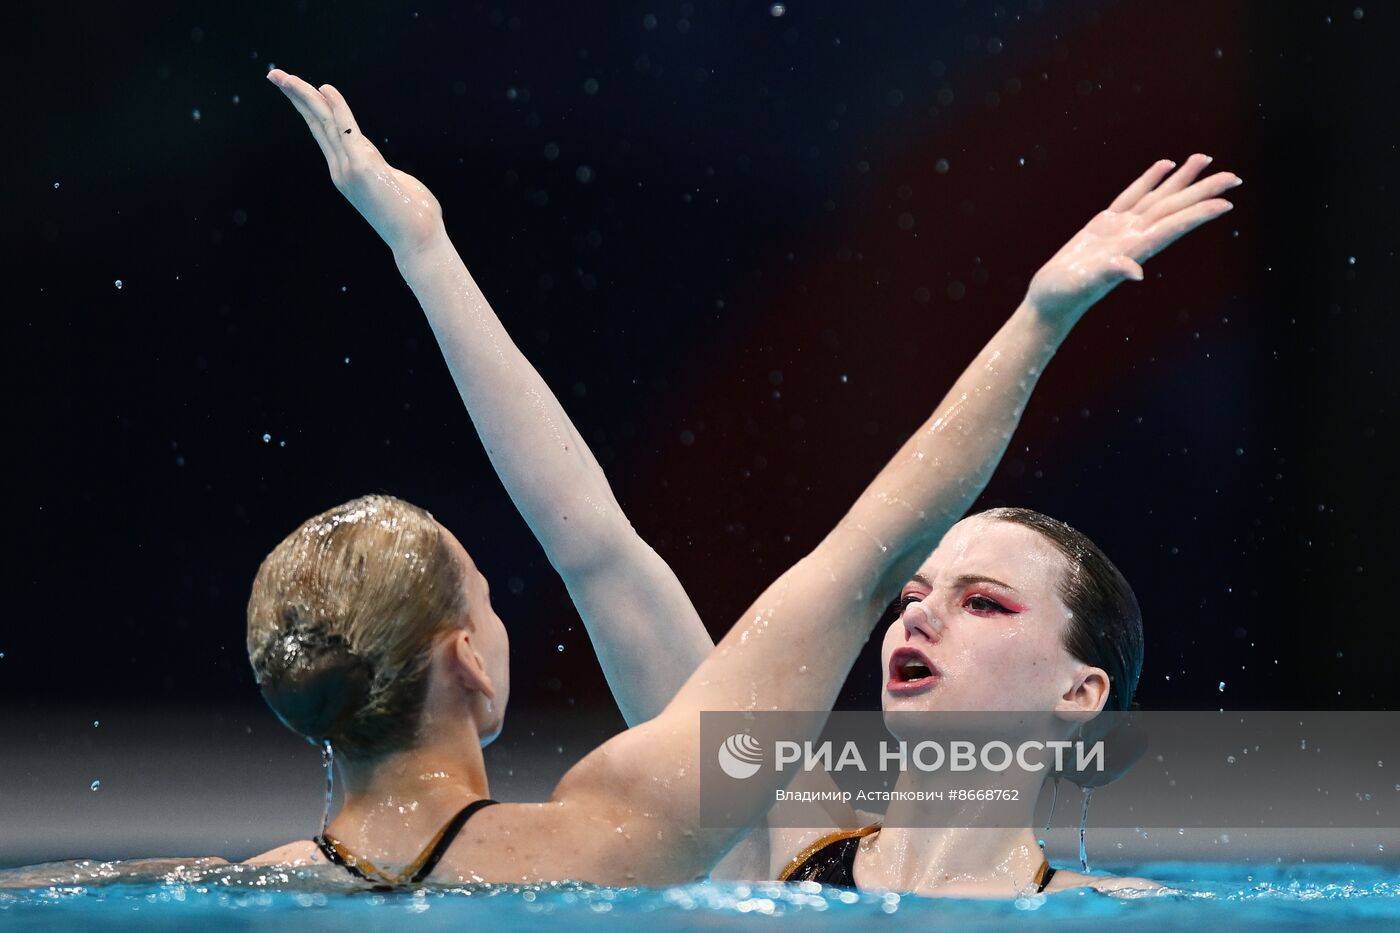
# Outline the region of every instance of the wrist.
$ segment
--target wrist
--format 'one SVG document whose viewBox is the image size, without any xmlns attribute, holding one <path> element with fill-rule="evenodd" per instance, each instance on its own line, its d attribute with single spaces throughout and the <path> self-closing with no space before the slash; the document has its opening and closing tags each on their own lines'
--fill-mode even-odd
<svg viewBox="0 0 1400 933">
<path fill-rule="evenodd" d="M 396 263 L 400 270 L 406 272 L 413 266 L 441 255 L 445 252 L 453 252 L 453 247 L 444 228 L 440 228 L 428 236 L 409 242 L 390 246 Z"/>
<path fill-rule="evenodd" d="M 1023 298 L 1013 315 L 1027 321 L 1029 325 L 1043 332 L 1046 337 L 1059 341 L 1063 340 L 1077 323 L 1087 309 L 1063 305 L 1047 306 L 1028 297 Z"/>
</svg>

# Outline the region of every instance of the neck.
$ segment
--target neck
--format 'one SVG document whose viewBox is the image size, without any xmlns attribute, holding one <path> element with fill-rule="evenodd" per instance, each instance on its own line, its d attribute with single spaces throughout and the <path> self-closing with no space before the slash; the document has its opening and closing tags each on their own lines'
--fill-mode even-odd
<svg viewBox="0 0 1400 933">
<path fill-rule="evenodd" d="M 344 804 L 332 823 L 332 835 L 353 827 L 360 829 L 399 826 L 412 832 L 421 823 L 439 825 L 471 799 L 489 797 L 489 785 L 479 737 L 471 719 L 460 718 L 451 726 L 427 722 L 415 746 L 371 761 L 356 761 L 337 756 L 336 764 L 345 790 Z"/>
<path fill-rule="evenodd" d="M 966 774 L 968 787 L 1004 788 L 1018 791 L 1018 815 L 1013 821 L 1007 802 L 942 801 L 938 805 L 945 827 L 920 827 L 929 802 L 892 800 L 882 828 L 861 853 L 857 863 L 863 886 L 936 894 L 1008 896 L 1018 894 L 1030 887 L 1044 859 L 1031 826 L 1043 779 L 1041 774 L 1009 771 L 995 775 L 975 773 Z M 895 791 L 946 790 L 947 775 L 906 770 L 896 782 Z"/>
</svg>

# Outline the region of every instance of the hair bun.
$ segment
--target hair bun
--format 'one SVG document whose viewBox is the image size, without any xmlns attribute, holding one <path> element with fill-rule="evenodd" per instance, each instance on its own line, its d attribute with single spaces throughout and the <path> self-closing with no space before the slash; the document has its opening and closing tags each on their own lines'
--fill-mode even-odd
<svg viewBox="0 0 1400 933">
<path fill-rule="evenodd" d="M 334 739 L 342 726 L 367 705 L 374 676 L 370 662 L 352 651 L 344 638 L 298 628 L 278 639 L 266 654 L 258 680 L 264 698 L 284 724 L 317 745 L 326 739 Z"/>
</svg>

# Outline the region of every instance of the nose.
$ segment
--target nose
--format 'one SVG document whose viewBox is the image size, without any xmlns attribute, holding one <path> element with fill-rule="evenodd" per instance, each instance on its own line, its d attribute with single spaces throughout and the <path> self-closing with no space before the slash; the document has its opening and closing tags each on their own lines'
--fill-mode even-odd
<svg viewBox="0 0 1400 933">
<path fill-rule="evenodd" d="M 927 605 L 927 601 L 909 604 L 901 616 L 900 620 L 906 630 L 906 640 L 912 638 L 916 633 L 922 636 L 932 643 L 939 642 L 944 629 L 943 623 L 938 619 Z"/>
</svg>

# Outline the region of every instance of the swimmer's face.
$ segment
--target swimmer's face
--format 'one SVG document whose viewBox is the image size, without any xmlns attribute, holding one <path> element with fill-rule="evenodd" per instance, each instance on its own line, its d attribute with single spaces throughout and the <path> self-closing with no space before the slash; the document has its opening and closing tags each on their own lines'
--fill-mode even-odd
<svg viewBox="0 0 1400 933">
<path fill-rule="evenodd" d="M 487 745 L 497 737 L 502 729 L 509 692 L 509 642 L 505 626 L 491 605 L 489 584 L 458 540 L 444 527 L 442 531 L 464 566 L 464 585 L 470 622 L 469 629 L 472 647 L 480 657 L 485 672 L 490 679 L 494 695 L 490 698 L 480 697 L 473 704 L 482 746 Z"/>
<path fill-rule="evenodd" d="M 971 515 L 951 528 L 899 595 L 903 608 L 917 603 L 923 611 L 905 609 L 886 631 L 882 647 L 882 706 L 886 713 L 928 710 L 997 711 L 1064 711 L 1102 704 L 1103 697 L 1079 695 L 1076 690 L 1086 671 L 1099 670 L 1074 658 L 1062 642 L 1070 616 L 1058 590 L 1069 561 L 1039 533 L 1022 525 Z"/>
</svg>

